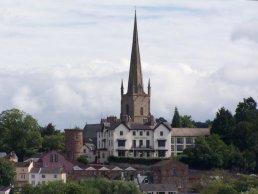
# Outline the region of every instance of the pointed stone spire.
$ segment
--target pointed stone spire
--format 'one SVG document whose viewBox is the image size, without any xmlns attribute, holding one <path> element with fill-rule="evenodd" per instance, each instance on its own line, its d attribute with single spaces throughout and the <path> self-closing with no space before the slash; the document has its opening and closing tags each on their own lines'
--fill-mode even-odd
<svg viewBox="0 0 258 194">
<path fill-rule="evenodd" d="M 127 94 L 131 94 L 129 95 L 136 94 L 144 94 L 143 86 L 142 75 L 141 64 L 139 47 L 138 36 L 137 23 L 136 10 L 135 10 L 134 29 L 133 34 L 133 38 L 131 56 L 130 69 L 129 73 L 128 88 Z"/>
<path fill-rule="evenodd" d="M 150 80 L 149 78 L 148 85 L 148 94 L 150 97 L 151 93 L 151 89 Z"/>
<path fill-rule="evenodd" d="M 121 85 L 121 96 L 123 96 L 124 92 L 123 80 L 122 78 Z"/>
</svg>

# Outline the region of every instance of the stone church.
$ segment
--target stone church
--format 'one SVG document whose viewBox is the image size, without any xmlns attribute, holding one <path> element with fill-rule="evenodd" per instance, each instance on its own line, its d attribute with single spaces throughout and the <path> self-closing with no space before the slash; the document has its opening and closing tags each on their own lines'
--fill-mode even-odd
<svg viewBox="0 0 258 194">
<path fill-rule="evenodd" d="M 105 162 L 109 156 L 130 157 L 171 157 L 171 127 L 166 123 L 155 123 L 155 120 L 150 111 L 150 104 L 151 90 L 150 81 L 148 82 L 147 93 L 145 93 L 143 81 L 143 77 L 141 64 L 137 25 L 137 18 L 135 12 L 133 36 L 130 65 L 127 92 L 124 91 L 123 80 L 121 84 L 121 109 L 120 118 L 112 117 L 107 117 L 107 119 L 102 119 L 100 124 L 87 124 L 84 129 L 84 142 L 89 144 L 90 143 L 94 144 L 97 149 L 97 154 L 100 162 Z"/>
<path fill-rule="evenodd" d="M 156 123 L 154 117 L 151 113 L 150 101 L 151 95 L 151 90 L 150 79 L 146 88 L 147 94 L 144 89 L 144 88 L 139 45 L 137 25 L 137 18 L 135 13 L 132 45 L 130 65 L 127 92 L 124 91 L 124 82 L 121 83 L 121 109 L 120 118 L 113 116 L 102 119 L 100 123 L 94 124 L 87 124 L 84 128 L 84 145 L 96 147 L 96 154 L 99 162 L 105 162 L 109 156 L 130 157 L 143 157 L 148 158 L 157 157 L 164 158 L 180 154 L 188 147 L 194 146 L 195 138 L 199 136 L 208 136 L 210 132 L 209 128 L 172 128 L 168 123 L 164 122 Z"/>
</svg>

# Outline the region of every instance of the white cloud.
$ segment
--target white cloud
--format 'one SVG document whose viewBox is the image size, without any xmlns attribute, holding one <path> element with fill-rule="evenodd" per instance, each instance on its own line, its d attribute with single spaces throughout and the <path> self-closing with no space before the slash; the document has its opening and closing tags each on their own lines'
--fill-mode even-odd
<svg viewBox="0 0 258 194">
<path fill-rule="evenodd" d="M 257 19 L 258 2 L 238 0 L 212 0 L 208 1 L 200 0 L 181 1 L 183 0 L 140 1 L 134 2 L 127 0 L 122 2 L 115 0 L 107 2 L 102 0 L 92 1 L 81 0 L 74 2 L 68 0 L 56 1 L 47 0 L 43 2 L 38 0 L 14 1 L 2 0 L 0 4 L 0 59 L 0 92 L 1 110 L 15 107 L 20 108 L 38 118 L 42 125 L 52 122 L 62 129 L 76 125 L 82 127 L 87 122 L 99 122 L 100 118 L 110 115 L 119 115 L 120 109 L 120 86 L 122 78 L 126 88 L 129 68 L 132 37 L 134 6 L 137 6 L 139 37 L 145 88 L 150 77 L 152 88 L 152 111 L 155 116 L 163 116 L 170 121 L 176 105 L 179 109 L 179 113 L 191 115 L 194 119 L 202 121 L 213 118 L 216 111 L 219 107 L 224 106 L 233 112 L 237 104 L 242 98 L 251 96 L 256 98 L 258 94 L 257 77 L 258 73 L 257 34 L 258 30 Z"/>
</svg>

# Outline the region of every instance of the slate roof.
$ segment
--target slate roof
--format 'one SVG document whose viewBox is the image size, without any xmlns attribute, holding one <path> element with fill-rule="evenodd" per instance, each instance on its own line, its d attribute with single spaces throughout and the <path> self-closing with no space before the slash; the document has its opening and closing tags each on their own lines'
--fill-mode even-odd
<svg viewBox="0 0 258 194">
<path fill-rule="evenodd" d="M 162 192 L 167 191 L 177 191 L 177 188 L 175 184 L 169 183 L 171 184 L 140 184 L 140 186 L 141 190 L 146 192 L 149 191 L 159 191 L 161 192 L 164 191 Z"/>
<path fill-rule="evenodd" d="M 19 162 L 15 163 L 16 167 L 29 167 L 30 163 L 31 162 Z"/>
<path fill-rule="evenodd" d="M 34 173 L 35 174 L 39 173 L 40 169 L 41 168 L 35 168 L 35 167 L 31 169 L 30 173 Z"/>
<path fill-rule="evenodd" d="M 83 130 L 83 135 L 85 144 L 86 143 L 94 143 L 92 144 L 97 145 L 97 132 L 100 132 L 103 128 L 103 124 L 99 124 L 101 123 L 97 124 L 86 124 Z"/>
<path fill-rule="evenodd" d="M 185 137 L 189 136 L 190 137 L 205 136 L 209 136 L 210 134 L 210 129 L 208 128 L 172 128 L 172 136 L 181 137 Z"/>
<path fill-rule="evenodd" d="M 43 174 L 58 174 L 62 173 L 63 169 L 62 171 L 62 168 L 41 168 L 41 169 L 40 173 Z"/>
</svg>

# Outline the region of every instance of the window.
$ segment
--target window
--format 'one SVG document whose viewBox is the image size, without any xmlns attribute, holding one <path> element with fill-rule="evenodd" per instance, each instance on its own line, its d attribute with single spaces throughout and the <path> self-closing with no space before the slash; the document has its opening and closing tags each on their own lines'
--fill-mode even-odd
<svg viewBox="0 0 258 194">
<path fill-rule="evenodd" d="M 125 147 L 125 140 L 118 140 L 118 147 Z"/>
<path fill-rule="evenodd" d="M 140 136 L 144 135 L 143 134 L 142 130 L 141 132 L 140 130 Z"/>
<path fill-rule="evenodd" d="M 133 148 L 136 148 L 136 140 L 133 140 Z"/>
<path fill-rule="evenodd" d="M 147 130 L 146 135 L 149 136 L 149 131 L 148 132 Z"/>
<path fill-rule="evenodd" d="M 146 147 L 149 148 L 150 146 L 150 140 L 146 140 Z"/>
<path fill-rule="evenodd" d="M 144 113 L 143 108 L 144 107 L 141 107 L 140 112 L 141 115 L 143 115 L 143 111 Z"/>
<path fill-rule="evenodd" d="M 171 144 L 174 144 L 174 137 L 172 137 L 171 140 Z"/>
<path fill-rule="evenodd" d="M 125 151 L 123 150 L 118 150 L 118 157 L 125 157 Z"/>
<path fill-rule="evenodd" d="M 133 136 L 137 135 L 136 134 L 136 131 L 133 131 Z"/>
<path fill-rule="evenodd" d="M 165 194 L 165 192 L 157 192 L 157 194 Z"/>
<path fill-rule="evenodd" d="M 186 140 L 186 144 L 193 144 L 193 138 L 191 137 L 187 137 Z"/>
<path fill-rule="evenodd" d="M 174 149 L 174 145 L 171 145 L 171 150 L 173 153 Z"/>
<path fill-rule="evenodd" d="M 176 194 L 176 192 L 168 192 L 168 194 Z"/>
<path fill-rule="evenodd" d="M 54 178 L 57 178 L 57 175 L 55 173 Z"/>
<path fill-rule="evenodd" d="M 177 145 L 177 151 L 183 151 L 184 149 L 183 145 Z"/>
<path fill-rule="evenodd" d="M 163 136 L 163 131 L 160 131 L 160 136 Z"/>
<path fill-rule="evenodd" d="M 143 140 L 139 140 L 139 147 L 142 147 L 143 145 Z"/>
<path fill-rule="evenodd" d="M 34 173 L 33 175 L 32 173 L 31 178 L 34 179 L 35 177 Z"/>
<path fill-rule="evenodd" d="M 163 150 L 159 150 L 158 153 L 158 157 L 165 157 L 165 152 L 167 152 Z"/>
<path fill-rule="evenodd" d="M 51 154 L 50 157 L 50 162 L 58 162 L 58 155 L 56 154 Z"/>
<path fill-rule="evenodd" d="M 46 175 L 42 174 L 42 178 L 45 178 L 45 176 Z"/>
<path fill-rule="evenodd" d="M 102 158 L 105 158 L 105 153 L 102 153 Z"/>
<path fill-rule="evenodd" d="M 120 136 L 123 136 L 123 131 L 120 131 Z"/>
<path fill-rule="evenodd" d="M 158 140 L 158 147 L 165 147 L 166 143 L 166 140 Z"/>
<path fill-rule="evenodd" d="M 178 138 L 177 139 L 177 144 L 183 144 L 184 142 L 184 138 L 180 138 L 182 137 Z"/>
<path fill-rule="evenodd" d="M 20 179 L 25 179 L 25 174 L 20 174 Z"/>
</svg>

